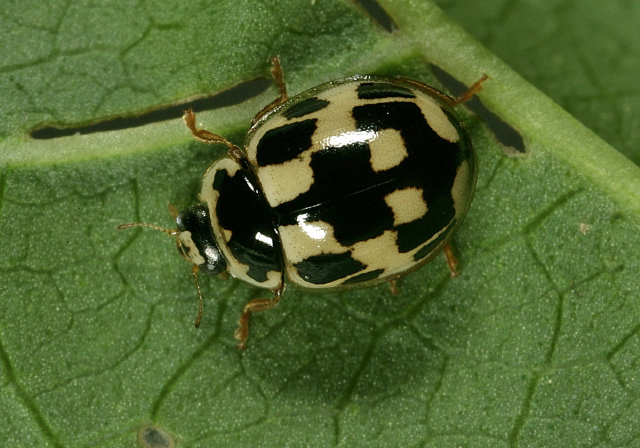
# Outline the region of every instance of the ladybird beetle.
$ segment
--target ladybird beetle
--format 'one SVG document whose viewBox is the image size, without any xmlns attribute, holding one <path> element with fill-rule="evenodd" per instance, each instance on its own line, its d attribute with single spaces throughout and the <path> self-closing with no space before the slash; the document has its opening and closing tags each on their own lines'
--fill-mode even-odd
<svg viewBox="0 0 640 448">
<path fill-rule="evenodd" d="M 272 299 L 254 299 L 245 305 L 235 335 L 242 350 L 247 344 L 249 314 L 273 308 L 280 300 L 286 283 L 314 291 L 339 290 L 390 282 L 395 291 L 395 280 L 427 263 L 443 249 L 454 277 L 456 262 L 447 244 L 469 210 L 478 174 L 476 156 L 470 138 L 453 107 L 477 93 L 486 75 L 456 99 L 417 81 L 402 78 L 362 75 L 331 81 L 288 99 L 279 58 L 274 57 L 272 73 L 280 92 L 279 97 L 255 116 L 242 149 L 218 135 L 197 128 L 194 112 L 185 111 L 184 122 L 197 140 L 212 144 L 224 144 L 229 155 L 214 162 L 204 174 L 198 204 L 177 214 L 175 230 L 144 223 L 122 224 L 119 229 L 141 226 L 151 227 L 175 237 L 180 253 L 191 263 L 199 297 L 198 328 L 202 313 L 202 295 L 198 282 L 198 272 L 213 275 L 225 272 L 249 284 L 275 292 Z"/>
</svg>

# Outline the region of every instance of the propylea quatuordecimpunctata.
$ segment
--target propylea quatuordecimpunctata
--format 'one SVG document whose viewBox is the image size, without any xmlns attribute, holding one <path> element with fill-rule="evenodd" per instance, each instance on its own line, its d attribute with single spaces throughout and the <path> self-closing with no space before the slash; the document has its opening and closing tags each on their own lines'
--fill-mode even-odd
<svg viewBox="0 0 640 448">
<path fill-rule="evenodd" d="M 249 314 L 277 306 L 287 283 L 313 291 L 348 289 L 390 282 L 393 288 L 395 280 L 427 263 L 444 248 L 451 271 L 455 275 L 455 260 L 446 244 L 466 216 L 475 188 L 477 171 L 475 151 L 454 106 L 468 99 L 479 90 L 484 77 L 457 99 L 419 82 L 402 78 L 358 75 L 325 83 L 288 99 L 281 66 L 276 56 L 272 71 L 281 95 L 255 117 L 242 150 L 222 137 L 196 127 L 195 115 L 188 110 L 183 118 L 196 139 L 208 143 L 226 145 L 229 155 L 214 162 L 203 176 L 200 203 L 176 215 L 177 229 L 166 229 L 147 223 L 122 224 L 119 229 L 142 226 L 155 228 L 176 237 L 179 252 L 191 263 L 200 301 L 196 328 L 202 315 L 202 296 L 198 283 L 198 272 L 213 275 L 226 272 L 248 284 L 274 291 L 274 298 L 251 300 L 244 308 L 236 335 L 241 349 L 247 344 Z"/>
</svg>

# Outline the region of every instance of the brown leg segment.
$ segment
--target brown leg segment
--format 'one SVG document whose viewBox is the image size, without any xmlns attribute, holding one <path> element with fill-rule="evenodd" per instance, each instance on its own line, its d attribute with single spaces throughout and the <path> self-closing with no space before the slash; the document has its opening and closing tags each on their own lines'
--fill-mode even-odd
<svg viewBox="0 0 640 448">
<path fill-rule="evenodd" d="M 279 98 L 273 102 L 278 104 L 287 100 L 288 96 L 287 92 L 286 85 L 284 78 L 284 73 L 280 61 L 279 56 L 272 57 L 272 66 L 271 73 L 273 77 L 277 84 L 280 94 Z"/>
<path fill-rule="evenodd" d="M 211 144 L 224 144 L 228 149 L 229 154 L 234 160 L 239 161 L 243 159 L 244 157 L 242 150 L 238 147 L 223 137 L 212 133 L 203 129 L 198 129 L 196 123 L 196 114 L 190 109 L 185 112 L 183 118 L 186 125 L 196 139 L 204 143 Z"/>
<path fill-rule="evenodd" d="M 459 276 L 457 269 L 458 261 L 453 252 L 451 247 L 448 243 L 444 246 L 443 251 L 450 271 L 451 279 Z"/>
<path fill-rule="evenodd" d="M 399 294 L 399 290 L 397 287 L 397 278 L 394 278 L 388 282 L 391 290 L 391 294 L 393 295 L 397 295 Z"/>
<path fill-rule="evenodd" d="M 283 287 L 282 287 L 274 292 L 274 299 L 266 299 L 262 298 L 253 300 L 246 304 L 242 314 L 238 322 L 239 326 L 235 333 L 235 338 L 239 340 L 238 349 L 242 350 L 246 348 L 246 343 L 249 331 L 249 320 L 251 313 L 259 312 L 268 310 L 276 306 L 280 301 L 283 291 Z"/>
<path fill-rule="evenodd" d="M 278 98 L 268 105 L 257 114 L 252 121 L 252 125 L 256 123 L 260 118 L 286 101 L 287 101 L 288 97 L 284 75 L 282 67 L 280 63 L 279 56 L 272 57 L 272 66 L 271 73 L 277 85 L 280 94 Z"/>
<path fill-rule="evenodd" d="M 480 79 L 473 84 L 468 90 L 458 97 L 452 102 L 451 106 L 454 107 L 471 99 L 475 95 L 482 89 L 482 83 L 490 78 L 485 74 L 483 74 Z"/>
</svg>

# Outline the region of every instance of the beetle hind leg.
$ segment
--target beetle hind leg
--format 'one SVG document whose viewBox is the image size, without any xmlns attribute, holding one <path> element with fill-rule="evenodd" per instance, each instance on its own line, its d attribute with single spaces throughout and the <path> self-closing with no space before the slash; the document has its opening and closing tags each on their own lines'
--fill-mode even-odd
<svg viewBox="0 0 640 448">
<path fill-rule="evenodd" d="M 460 275 L 457 269 L 458 261 L 451 247 L 448 242 L 444 247 L 443 250 L 450 273 L 451 278 L 458 277 Z"/>
<path fill-rule="evenodd" d="M 246 342 L 248 338 L 249 330 L 249 320 L 251 313 L 259 312 L 268 310 L 276 306 L 280 301 L 284 288 L 282 285 L 280 288 L 274 291 L 274 297 L 270 299 L 261 298 L 252 300 L 245 305 L 243 312 L 238 322 L 239 326 L 235 333 L 235 338 L 239 340 L 238 349 L 242 350 L 246 348 Z"/>
<path fill-rule="evenodd" d="M 400 292 L 397 286 L 397 282 L 398 278 L 394 278 L 388 281 L 388 282 L 390 289 L 390 293 L 393 295 L 398 295 Z"/>
</svg>

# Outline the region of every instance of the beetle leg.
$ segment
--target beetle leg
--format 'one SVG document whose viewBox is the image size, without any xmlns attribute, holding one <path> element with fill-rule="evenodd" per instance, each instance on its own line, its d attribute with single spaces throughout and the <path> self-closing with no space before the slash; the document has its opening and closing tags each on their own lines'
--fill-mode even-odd
<svg viewBox="0 0 640 448">
<path fill-rule="evenodd" d="M 453 252 L 451 247 L 448 243 L 444 246 L 443 250 L 450 272 L 451 278 L 454 278 L 460 275 L 457 269 L 458 261 Z"/>
<path fill-rule="evenodd" d="M 276 306 L 280 300 L 285 286 L 281 286 L 278 290 L 275 290 L 273 299 L 267 299 L 261 298 L 252 300 L 245 305 L 243 312 L 238 322 L 239 326 L 235 333 L 235 338 L 239 340 L 238 349 L 242 350 L 246 348 L 246 343 L 249 331 L 249 319 L 252 312 L 259 312 L 268 310 Z"/>
<path fill-rule="evenodd" d="M 185 111 L 183 118 L 186 125 L 196 139 L 204 143 L 211 144 L 224 144 L 228 149 L 228 153 L 235 161 L 239 162 L 244 159 L 244 155 L 241 149 L 223 137 L 203 129 L 198 129 L 196 123 L 196 114 L 190 109 Z"/>
<path fill-rule="evenodd" d="M 397 295 L 399 294 L 399 290 L 397 287 L 397 278 L 394 278 L 388 282 L 391 290 L 391 294 L 393 295 Z"/>
<path fill-rule="evenodd" d="M 280 95 L 271 103 L 264 108 L 256 115 L 252 121 L 252 126 L 261 118 L 266 114 L 274 109 L 281 104 L 288 100 L 286 85 L 284 78 L 284 73 L 280 61 L 279 56 L 274 56 L 272 59 L 272 66 L 271 73 L 277 85 Z"/>
<path fill-rule="evenodd" d="M 485 74 L 483 74 L 480 79 L 477 80 L 469 89 L 459 96 L 454 99 L 450 105 L 454 107 L 471 99 L 475 95 L 482 89 L 482 83 L 490 78 Z"/>
</svg>

